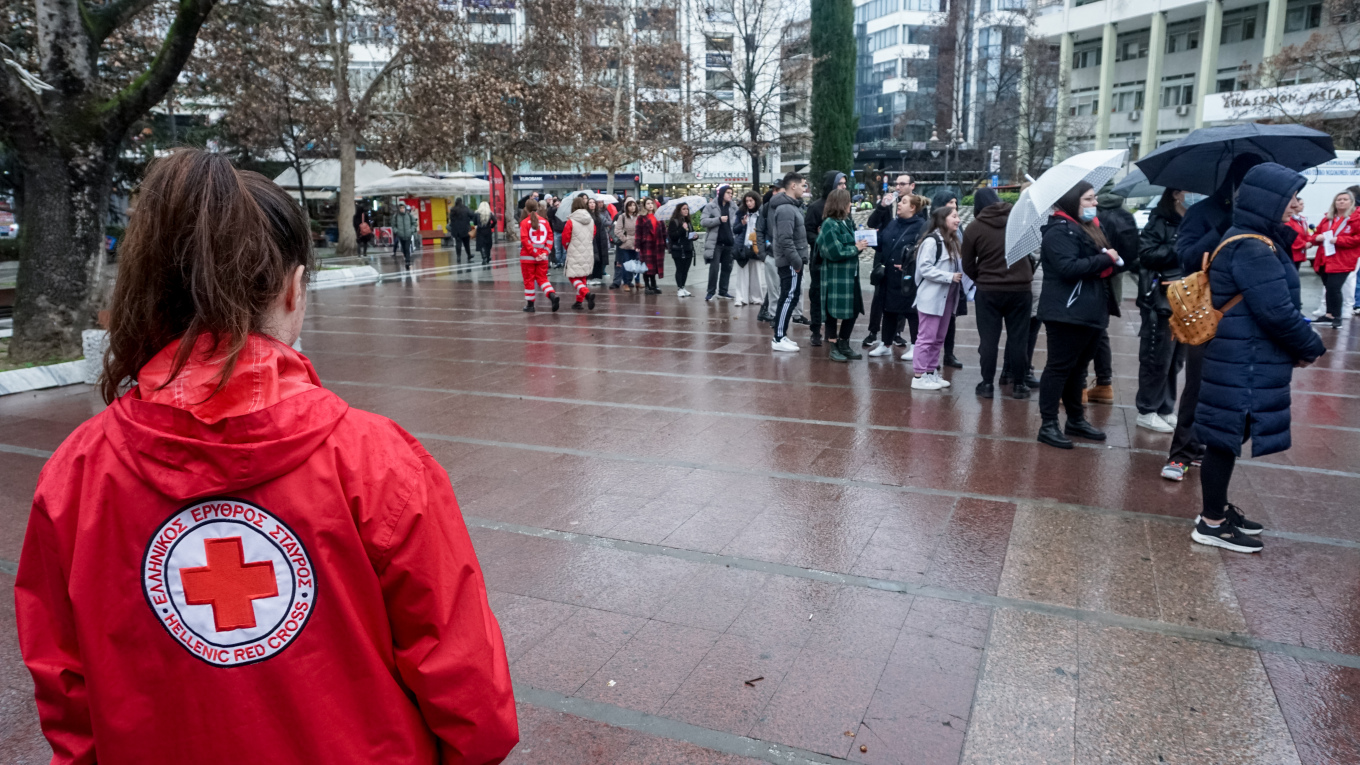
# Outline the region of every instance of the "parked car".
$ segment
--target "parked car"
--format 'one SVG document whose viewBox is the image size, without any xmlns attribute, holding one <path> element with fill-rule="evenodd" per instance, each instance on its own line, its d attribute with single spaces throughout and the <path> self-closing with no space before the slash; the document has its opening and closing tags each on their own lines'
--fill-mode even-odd
<svg viewBox="0 0 1360 765">
<path fill-rule="evenodd" d="M 18 225 L 12 212 L 0 211 L 0 237 L 17 237 L 18 231 Z"/>
</svg>

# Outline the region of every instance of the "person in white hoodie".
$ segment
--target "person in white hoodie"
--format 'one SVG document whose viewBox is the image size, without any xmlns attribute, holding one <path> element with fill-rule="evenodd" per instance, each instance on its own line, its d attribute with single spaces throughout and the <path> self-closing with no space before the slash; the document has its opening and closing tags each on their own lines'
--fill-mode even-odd
<svg viewBox="0 0 1360 765">
<path fill-rule="evenodd" d="M 945 339 L 960 294 L 962 274 L 960 246 L 957 234 L 960 222 L 957 210 L 948 206 L 940 206 L 932 212 L 928 229 L 922 239 L 917 252 L 915 278 L 917 285 L 916 308 L 919 315 L 918 338 L 914 349 L 913 364 L 914 377 L 911 388 L 921 390 L 938 390 L 951 385 L 937 373 Z"/>
</svg>

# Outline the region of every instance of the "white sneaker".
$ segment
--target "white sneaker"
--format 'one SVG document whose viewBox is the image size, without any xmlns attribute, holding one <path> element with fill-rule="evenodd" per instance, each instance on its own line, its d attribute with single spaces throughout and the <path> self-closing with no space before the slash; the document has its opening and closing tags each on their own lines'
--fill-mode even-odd
<svg viewBox="0 0 1360 765">
<path fill-rule="evenodd" d="M 909 343 L 906 347 L 904 354 L 900 358 L 904 361 L 909 361 L 913 360 L 914 356 L 914 344 Z"/>
<path fill-rule="evenodd" d="M 867 353 L 871 357 L 875 357 L 890 356 L 892 352 L 892 345 L 881 342 L 877 342 L 876 345 Z"/>
<path fill-rule="evenodd" d="M 676 293 L 677 297 L 686 297 L 691 296 L 689 292 L 683 288 L 679 288 Z"/>
<path fill-rule="evenodd" d="M 1178 422 L 1178 417 L 1175 413 L 1167 415 L 1159 415 L 1164 422 L 1174 430 Z"/>
<path fill-rule="evenodd" d="M 932 373 L 927 373 L 918 377 L 914 377 L 911 384 L 911 388 L 917 390 L 940 390 L 943 386 L 938 383 Z"/>
<path fill-rule="evenodd" d="M 736 299 L 734 302 L 734 306 L 744 306 L 748 303 L 741 299 Z"/>
<path fill-rule="evenodd" d="M 1315 317 L 1320 317 L 1326 314 L 1326 310 L 1324 306 L 1323 308 L 1316 310 L 1311 314 Z"/>
<path fill-rule="evenodd" d="M 782 352 L 796 352 L 800 350 L 799 346 L 786 337 L 780 340 L 774 341 L 771 344 L 772 350 Z"/>
<path fill-rule="evenodd" d="M 933 373 L 932 373 L 935 381 L 938 383 L 941 388 L 947 388 L 952 386 L 951 382 L 943 378 L 938 371 Z"/>
<path fill-rule="evenodd" d="M 1174 428 L 1168 425 L 1156 412 L 1137 415 L 1136 426 L 1156 432 L 1161 433 L 1170 433 L 1174 431 Z"/>
</svg>

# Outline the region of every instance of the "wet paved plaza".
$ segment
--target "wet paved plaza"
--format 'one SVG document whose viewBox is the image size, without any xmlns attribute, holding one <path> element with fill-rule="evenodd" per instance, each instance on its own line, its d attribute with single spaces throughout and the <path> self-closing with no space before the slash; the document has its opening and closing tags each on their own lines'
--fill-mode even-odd
<svg viewBox="0 0 1360 765">
<path fill-rule="evenodd" d="M 354 406 L 395 418 L 447 468 L 482 563 L 516 682 L 522 740 L 513 763 L 1110 763 L 1360 763 L 1360 332 L 1320 330 L 1330 351 L 1316 367 L 1295 372 L 1292 451 L 1239 464 L 1231 499 L 1269 529 L 1261 555 L 1245 556 L 1194 545 L 1188 535 L 1200 501 L 1197 474 L 1179 485 L 1158 478 L 1170 436 L 1134 429 L 1138 320 L 1131 301 L 1111 327 L 1117 403 L 1088 411 L 1110 440 L 1064 452 L 1037 444 L 1037 400 L 978 399 L 977 334 L 970 316 L 957 325 L 962 370 L 946 370 L 952 389 L 910 392 L 910 364 L 883 358 L 836 365 L 796 327 L 802 353 L 774 355 L 756 308 L 676 298 L 670 276 L 660 297 L 603 290 L 595 313 L 573 312 L 561 272 L 562 312 L 522 315 L 522 282 L 498 251 L 497 267 L 313 293 L 302 344 L 324 382 Z M 11 587 L 29 504 L 43 459 L 75 426 L 103 407 L 91 388 L 76 386 L 0 399 L 0 580 Z M 0 762 L 37 764 L 51 756 L 37 729 L 31 681 L 18 656 L 11 598 L 0 599 Z M 1316 304 L 1317 279 L 1308 276 L 1306 306 Z"/>
</svg>

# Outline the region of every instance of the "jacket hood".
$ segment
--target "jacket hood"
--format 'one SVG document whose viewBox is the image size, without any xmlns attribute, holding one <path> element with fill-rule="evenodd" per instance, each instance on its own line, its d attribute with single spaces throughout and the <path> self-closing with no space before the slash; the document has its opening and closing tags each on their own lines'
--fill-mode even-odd
<svg viewBox="0 0 1360 765">
<path fill-rule="evenodd" d="M 593 224 L 594 220 L 588 210 L 584 209 L 574 210 L 570 215 L 569 219 L 581 225 L 589 225 Z"/>
<path fill-rule="evenodd" d="M 975 215 L 974 222 L 994 228 L 1005 229 L 1013 204 L 1006 202 L 998 202 L 985 207 Z"/>
<path fill-rule="evenodd" d="M 213 352 L 210 338 L 203 335 L 181 374 L 164 386 L 179 342 L 171 343 L 140 370 L 137 387 L 112 403 L 102 426 L 124 464 L 163 495 L 178 500 L 235 492 L 275 478 L 297 468 L 322 445 L 348 410 L 348 404 L 322 386 L 308 359 L 272 338 L 251 335 L 225 388 L 210 397 L 218 382 L 224 353 Z"/>
<path fill-rule="evenodd" d="M 1103 193 L 1098 196 L 1098 209 L 1108 209 L 1119 208 L 1124 205 L 1126 198 L 1117 194 L 1107 193 Z"/>
<path fill-rule="evenodd" d="M 937 191 L 931 196 L 931 207 L 932 211 L 948 204 L 951 199 L 956 200 L 959 198 L 957 193 L 952 187 L 947 187 Z"/>
<path fill-rule="evenodd" d="M 1272 235 L 1281 226 L 1285 210 L 1295 195 L 1305 184 L 1304 176 L 1276 163 L 1265 163 L 1256 166 L 1247 172 L 1238 190 L 1236 202 L 1233 211 L 1233 225 Z"/>
<path fill-rule="evenodd" d="M 835 170 L 824 173 L 822 188 L 821 189 L 823 197 L 827 196 L 834 190 L 841 179 L 846 177 L 844 173 Z"/>
<path fill-rule="evenodd" d="M 982 211 L 993 205 L 1001 203 L 999 195 L 992 188 L 979 188 L 974 193 L 974 214 L 976 218 Z"/>
<path fill-rule="evenodd" d="M 781 193 L 772 197 L 769 203 L 770 209 L 767 214 L 772 216 L 775 208 L 785 205 L 796 204 L 801 207 L 801 200 L 795 200 L 786 194 Z"/>
<path fill-rule="evenodd" d="M 722 198 L 724 191 L 730 190 L 731 186 L 728 184 L 721 184 L 717 186 L 713 200 L 714 203 L 721 203 Z M 733 199 L 729 198 L 728 202 L 730 203 L 736 200 Z"/>
</svg>

